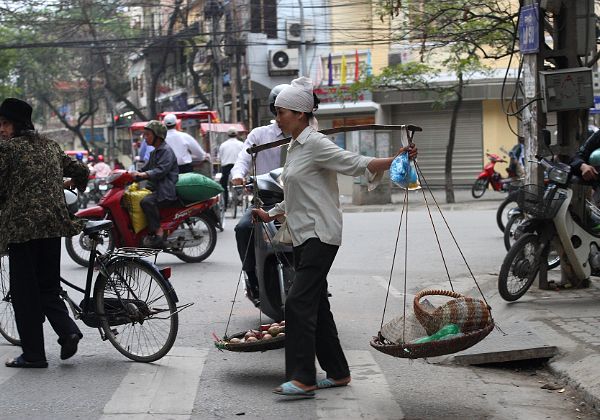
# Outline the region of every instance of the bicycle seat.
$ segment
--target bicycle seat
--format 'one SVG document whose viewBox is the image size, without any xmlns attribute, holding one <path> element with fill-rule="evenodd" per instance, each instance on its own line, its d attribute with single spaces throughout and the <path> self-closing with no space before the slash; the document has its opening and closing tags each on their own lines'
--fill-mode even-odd
<svg viewBox="0 0 600 420">
<path fill-rule="evenodd" d="M 83 230 L 83 234 L 87 235 L 109 229 L 113 226 L 113 222 L 110 220 L 103 220 L 99 221 L 87 221 L 87 222 Z"/>
</svg>

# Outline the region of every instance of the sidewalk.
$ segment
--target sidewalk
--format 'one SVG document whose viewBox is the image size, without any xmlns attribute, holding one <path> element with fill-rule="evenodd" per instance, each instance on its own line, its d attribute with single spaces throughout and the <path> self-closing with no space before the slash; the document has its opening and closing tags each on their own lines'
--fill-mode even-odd
<svg viewBox="0 0 600 420">
<path fill-rule="evenodd" d="M 526 330 L 532 332 L 548 345 L 558 347 L 558 354 L 548 361 L 548 366 L 559 382 L 568 384 L 577 389 L 590 407 L 600 410 L 600 283 L 597 278 L 592 278 L 590 287 L 585 289 L 540 290 L 536 281 L 522 298 L 515 302 L 509 303 L 504 301 L 497 292 L 497 268 L 490 267 L 490 273 L 480 277 L 485 289 L 492 292 L 487 298 L 494 311 L 494 317 L 500 326 L 518 323 Z M 443 210 L 483 209 L 495 210 L 507 194 L 488 190 L 480 200 L 472 198 L 470 188 L 455 189 L 455 204 L 446 204 L 444 189 L 431 190 L 440 206 Z M 403 191 L 392 192 L 392 204 L 354 206 L 350 197 L 340 197 L 344 212 L 376 212 L 397 211 L 401 208 L 404 197 Z M 422 192 L 410 192 L 409 201 L 412 206 L 422 206 L 424 202 Z M 548 280 L 560 284 L 560 270 L 556 269 L 548 272 Z M 429 193 L 426 198 L 431 202 Z"/>
</svg>

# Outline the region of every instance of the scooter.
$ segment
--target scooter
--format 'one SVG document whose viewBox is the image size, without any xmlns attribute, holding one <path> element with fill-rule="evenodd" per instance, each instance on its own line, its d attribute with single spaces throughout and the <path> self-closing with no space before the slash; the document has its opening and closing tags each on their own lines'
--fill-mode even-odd
<svg viewBox="0 0 600 420">
<path fill-rule="evenodd" d="M 528 218 L 521 223 L 517 231 L 518 239 L 511 247 L 502 264 L 498 280 L 499 293 L 506 301 L 515 301 L 525 294 L 542 269 L 548 269 L 541 262 L 548 262 L 553 249 L 561 249 L 560 257 L 566 260 L 565 267 L 573 278 L 580 282 L 587 280 L 593 274 L 600 273 L 600 236 L 593 232 L 589 223 L 572 214 L 570 206 L 573 197 L 571 169 L 567 164 L 553 162 L 536 155 L 537 162 L 547 171 L 548 183 L 546 187 L 535 185 L 526 185 L 518 190 L 517 201 L 520 209 L 528 214 Z"/>
<path fill-rule="evenodd" d="M 181 202 L 179 206 L 160 209 L 161 225 L 166 235 L 164 252 L 170 253 L 186 262 L 200 262 L 210 256 L 216 246 L 217 238 L 216 227 L 218 223 L 218 197 L 214 197 L 204 201 L 192 203 Z M 128 210 L 121 204 L 127 185 L 135 181 L 132 174 L 123 170 L 115 170 L 107 179 L 107 183 L 113 187 L 101 199 L 99 205 L 78 211 L 75 216 L 86 219 L 93 220 L 109 219 L 115 223 L 110 231 L 105 232 L 98 242 L 98 247 L 103 253 L 118 247 L 141 247 L 143 238 L 147 236 L 147 227 L 138 232 L 134 232 Z M 75 262 L 82 266 L 87 267 L 92 245 L 86 235 L 81 235 L 67 238 L 65 243 L 68 254 Z"/>
<path fill-rule="evenodd" d="M 293 280 L 294 275 L 292 246 L 271 241 L 279 227 L 279 222 L 264 223 L 256 221 L 254 225 L 254 246 L 256 262 L 256 273 L 259 284 L 260 310 L 275 321 L 280 321 L 284 319 L 284 309 L 286 297 Z M 284 168 L 278 168 L 268 173 L 255 177 L 249 187 L 258 189 L 258 202 L 261 202 L 263 207 L 270 208 L 283 200 L 283 187 L 281 183 L 281 174 Z"/>
<path fill-rule="evenodd" d="M 508 162 L 496 154 L 485 153 L 490 162 L 485 165 L 483 171 L 478 176 L 471 189 L 472 195 L 476 199 L 483 196 L 489 185 L 491 185 L 494 191 L 508 191 L 511 184 L 520 181 L 515 172 L 507 168 L 508 178 L 503 178 L 501 174 L 495 171 L 495 163 L 506 163 Z"/>
</svg>

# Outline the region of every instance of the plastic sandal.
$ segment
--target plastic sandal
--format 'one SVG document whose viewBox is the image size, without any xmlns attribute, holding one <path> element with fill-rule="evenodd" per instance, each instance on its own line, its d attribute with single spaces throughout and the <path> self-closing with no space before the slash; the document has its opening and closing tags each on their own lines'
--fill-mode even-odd
<svg viewBox="0 0 600 420">
<path fill-rule="evenodd" d="M 329 378 L 325 378 L 317 382 L 317 389 L 325 389 L 339 387 L 343 387 L 348 385 L 349 381 L 345 383 L 336 383 L 334 379 Z"/>
<path fill-rule="evenodd" d="M 291 382 L 285 382 L 273 391 L 276 394 L 289 397 L 300 398 L 314 398 L 315 394 L 314 390 L 304 390 Z"/>
<path fill-rule="evenodd" d="M 23 368 L 47 368 L 48 366 L 47 361 L 40 361 L 30 362 L 24 359 L 22 355 L 18 356 L 18 357 L 8 360 L 5 364 L 6 367 Z"/>
</svg>

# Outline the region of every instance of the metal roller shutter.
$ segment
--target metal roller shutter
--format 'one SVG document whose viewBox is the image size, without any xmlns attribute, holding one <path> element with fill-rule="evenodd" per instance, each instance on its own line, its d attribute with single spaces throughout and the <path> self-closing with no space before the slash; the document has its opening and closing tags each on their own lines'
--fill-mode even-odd
<svg viewBox="0 0 600 420">
<path fill-rule="evenodd" d="M 409 104 L 407 105 L 397 105 L 392 108 L 392 124 L 412 124 L 422 127 L 424 131 L 415 135 L 415 141 L 419 149 L 418 163 L 429 185 L 434 186 L 444 186 L 444 174 L 445 156 L 448 139 L 451 116 L 451 109 L 433 110 L 429 104 Z M 483 167 L 483 152 L 482 109 L 481 102 L 463 102 L 458 120 L 453 159 L 453 180 L 454 186 L 471 186 Z"/>
</svg>

